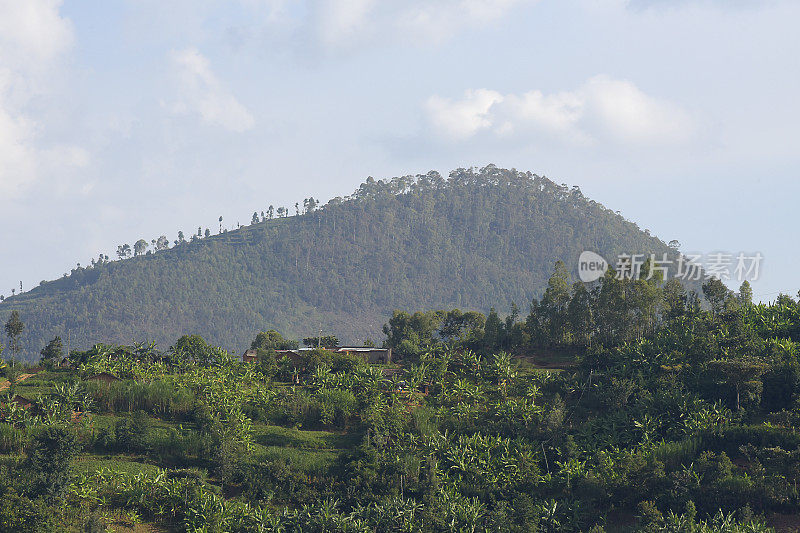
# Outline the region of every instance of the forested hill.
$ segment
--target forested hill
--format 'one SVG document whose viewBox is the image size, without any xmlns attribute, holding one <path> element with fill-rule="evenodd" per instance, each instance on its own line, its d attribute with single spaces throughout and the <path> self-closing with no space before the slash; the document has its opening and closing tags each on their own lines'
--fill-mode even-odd
<svg viewBox="0 0 800 533">
<path fill-rule="evenodd" d="M 557 259 L 574 268 L 581 250 L 595 250 L 611 261 L 619 252 L 667 252 L 667 245 L 600 204 L 584 197 L 579 189 L 560 186 L 541 176 L 490 166 L 482 169 L 456 170 L 446 180 L 437 173 L 375 181 L 371 177 L 351 196 L 335 199 L 302 215 L 267 219 L 242 228 L 180 244 L 169 249 L 72 271 L 70 275 L 0 303 L 0 319 L 16 308 L 26 326 L 22 339 L 24 358 L 33 359 L 50 338 L 59 335 L 74 348 L 84 348 L 98 341 L 127 343 L 152 339 L 165 349 L 184 333 L 198 333 L 212 343 L 240 353 L 258 331 L 273 328 L 294 337 L 333 332 L 346 342 L 383 339 L 381 328 L 395 309 L 463 308 L 485 311 L 492 305 L 505 312 L 515 301 L 524 311 L 533 297 L 541 293 Z"/>
</svg>

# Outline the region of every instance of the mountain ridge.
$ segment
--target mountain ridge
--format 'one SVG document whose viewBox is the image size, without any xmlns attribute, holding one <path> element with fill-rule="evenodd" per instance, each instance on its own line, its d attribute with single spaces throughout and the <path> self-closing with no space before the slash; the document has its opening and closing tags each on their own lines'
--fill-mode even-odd
<svg viewBox="0 0 800 533">
<path fill-rule="evenodd" d="M 350 196 L 334 198 L 322 207 L 297 216 L 270 219 L 145 255 L 73 270 L 69 276 L 52 281 L 0 303 L 0 319 L 16 308 L 26 324 L 22 358 L 33 359 L 50 338 L 60 334 L 75 350 L 100 341 L 124 343 L 153 340 L 166 347 L 183 333 L 199 333 L 213 343 L 235 351 L 243 350 L 258 331 L 274 328 L 296 338 L 329 331 L 348 343 L 381 338 L 381 327 L 395 309 L 464 308 L 486 312 L 491 306 L 506 311 L 514 301 L 524 308 L 544 287 L 556 260 L 564 260 L 574 273 L 580 251 L 593 250 L 608 258 L 618 253 L 675 253 L 663 242 L 599 203 L 585 197 L 578 187 L 569 188 L 532 173 L 489 166 L 478 169 L 456 169 L 445 179 L 436 172 L 381 180 L 368 179 Z"/>
</svg>

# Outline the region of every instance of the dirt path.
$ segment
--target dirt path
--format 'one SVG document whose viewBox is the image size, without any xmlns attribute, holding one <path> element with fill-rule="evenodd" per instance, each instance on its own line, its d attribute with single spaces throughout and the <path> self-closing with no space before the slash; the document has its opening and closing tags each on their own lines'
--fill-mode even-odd
<svg viewBox="0 0 800 533">
<path fill-rule="evenodd" d="M 18 377 L 17 382 L 18 383 L 23 381 L 36 374 L 32 373 L 29 373 L 27 374 L 22 374 Z M 10 387 L 10 382 L 6 380 L 5 382 L 0 383 L 0 392 L 2 392 Z"/>
</svg>

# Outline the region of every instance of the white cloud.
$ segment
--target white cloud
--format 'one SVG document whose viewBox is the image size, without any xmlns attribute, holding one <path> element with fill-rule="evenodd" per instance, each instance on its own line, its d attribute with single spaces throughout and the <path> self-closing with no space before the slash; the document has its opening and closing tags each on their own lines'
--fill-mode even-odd
<svg viewBox="0 0 800 533">
<path fill-rule="evenodd" d="M 689 114 L 673 103 L 648 96 L 629 81 L 614 80 L 605 76 L 598 76 L 590 80 L 581 91 L 586 110 L 585 121 L 600 134 L 604 133 L 622 142 L 647 144 L 668 143 L 679 143 L 688 139 L 694 133 L 694 124 Z"/>
<path fill-rule="evenodd" d="M 464 98 L 456 101 L 434 96 L 427 101 L 426 106 L 432 124 L 439 134 L 450 139 L 461 140 L 471 137 L 480 130 L 491 127 L 494 119 L 488 114 L 493 106 L 503 101 L 503 97 L 497 92 L 484 89 L 467 90 Z"/>
<path fill-rule="evenodd" d="M 50 93 L 53 73 L 58 67 L 58 62 L 73 43 L 72 25 L 59 12 L 61 0 L 0 0 L 0 193 L 7 197 L 19 194 L 24 188 L 32 183 L 50 166 L 52 153 L 77 152 L 81 149 L 69 146 L 59 146 L 42 147 L 41 137 L 46 128 L 46 121 L 37 116 L 30 108 L 33 100 Z M 83 151 L 82 162 L 89 156 Z"/>
<path fill-rule="evenodd" d="M 319 38 L 324 45 L 330 48 L 345 48 L 380 40 L 398 41 L 424 44 L 441 41 L 466 28 L 483 26 L 504 16 L 517 5 L 534 2 L 534 0 L 321 0 L 317 0 L 309 6 Z"/>
<path fill-rule="evenodd" d="M 61 0 L 0 0 L 0 59 L 4 66 L 25 71 L 35 70 L 46 66 L 72 44 L 73 37 L 71 24 L 59 14 Z"/>
<path fill-rule="evenodd" d="M 236 132 L 241 132 L 254 128 L 255 120 L 251 114 L 229 91 L 214 74 L 206 57 L 193 47 L 172 52 L 171 56 L 180 84 L 179 88 L 180 94 L 178 102 L 173 105 L 173 111 L 180 114 L 196 113 L 200 115 L 205 122 Z"/>
<path fill-rule="evenodd" d="M 690 114 L 676 104 L 647 95 L 631 82 L 601 75 L 591 78 L 578 89 L 548 94 L 535 90 L 519 95 L 514 94 L 504 95 L 488 89 L 468 90 L 462 99 L 452 100 L 436 96 L 429 98 L 425 106 L 429 123 L 434 133 L 447 140 L 465 140 L 484 132 L 500 137 L 545 136 L 576 144 L 607 142 L 629 145 L 679 144 L 690 140 L 696 132 L 696 125 Z"/>
</svg>

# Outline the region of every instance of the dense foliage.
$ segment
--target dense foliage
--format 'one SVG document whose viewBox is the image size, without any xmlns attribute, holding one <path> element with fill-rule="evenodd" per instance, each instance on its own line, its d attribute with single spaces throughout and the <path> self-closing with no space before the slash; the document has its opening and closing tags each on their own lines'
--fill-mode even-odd
<svg viewBox="0 0 800 533">
<path fill-rule="evenodd" d="M 585 198 L 577 187 L 571 189 L 535 175 L 491 166 L 481 169 L 458 169 L 447 180 L 436 173 L 378 181 L 369 178 L 351 197 L 335 198 L 319 209 L 315 200 L 306 201 L 301 215 L 291 216 L 281 207 L 278 218 L 254 216 L 252 225 L 214 235 L 199 233 L 187 241 L 182 232 L 172 249 L 166 236 L 154 241 L 152 252 L 144 253 L 145 241 L 136 244 L 131 258 L 109 262 L 105 256 L 91 266 L 75 268 L 71 274 L 0 302 L 0 317 L 17 309 L 27 328 L 14 339 L 22 358 L 33 361 L 52 338 L 60 336 L 66 349 L 87 349 L 97 338 L 124 344 L 148 338 L 164 346 L 185 332 L 198 333 L 214 344 L 238 351 L 244 349 L 252 331 L 276 329 L 299 339 L 316 337 L 320 329 L 337 334 L 346 344 L 380 338 L 381 326 L 394 309 L 424 309 L 461 308 L 485 312 L 493 305 L 501 311 L 510 311 L 513 301 L 525 307 L 545 289 L 550 266 L 559 258 L 572 268 L 582 250 L 595 250 L 611 261 L 618 253 L 671 252 L 665 244 L 600 204 Z M 118 257 L 131 257 L 129 245 Z"/>
<path fill-rule="evenodd" d="M 734 294 L 714 279 L 704 283 L 707 305 L 672 285 L 607 277 L 582 292 L 558 265 L 541 300 L 535 302 L 528 317 L 501 318 L 454 310 L 436 313 L 396 313 L 387 328 L 388 341 L 406 354 L 398 365 L 371 365 L 354 356 L 317 348 L 291 360 L 275 350 L 292 343 L 275 331 L 260 333 L 252 343 L 258 361 L 243 364 L 198 336 L 183 336 L 165 353 L 150 344 L 97 346 L 70 354 L 72 368 L 43 371 L 13 385 L 0 410 L 0 531 L 100 530 L 143 521 L 174 531 L 542 531 L 769 532 L 768 524 L 796 524 L 800 511 L 800 303 L 783 295 L 773 305 L 753 304 L 747 285 Z M 14 394 L 33 400 L 33 405 L 20 405 Z M 516 356 L 502 350 L 502 342 L 520 353 Z M 112 377 L 105 382 L 88 379 L 99 374 Z M 624 306 L 611 296 L 625 295 Z M 544 364 L 558 355 L 559 365 Z"/>
</svg>

